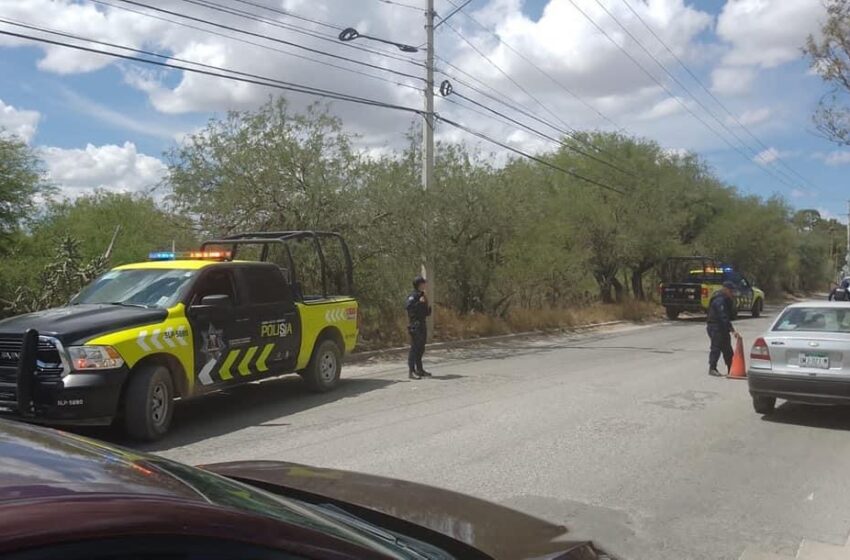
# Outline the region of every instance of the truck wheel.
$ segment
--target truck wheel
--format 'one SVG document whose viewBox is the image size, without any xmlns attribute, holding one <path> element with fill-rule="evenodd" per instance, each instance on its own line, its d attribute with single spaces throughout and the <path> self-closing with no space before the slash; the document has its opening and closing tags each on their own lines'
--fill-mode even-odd
<svg viewBox="0 0 850 560">
<path fill-rule="evenodd" d="M 174 393 L 173 382 L 169 371 L 165 366 L 154 364 L 144 364 L 131 374 L 125 396 L 124 408 L 125 412 L 125 426 L 127 434 L 135 439 L 152 441 L 161 437 L 168 431 L 173 415 L 174 401 Z"/>
<path fill-rule="evenodd" d="M 775 410 L 776 398 L 762 395 L 752 395 L 753 407 L 756 413 L 761 414 L 770 414 Z"/>
<path fill-rule="evenodd" d="M 301 375 L 303 380 L 311 391 L 318 392 L 326 392 L 331 390 L 337 385 L 340 378 L 342 359 L 342 352 L 336 343 L 330 340 L 324 340 L 319 343 L 315 350 L 307 367 Z"/>
<path fill-rule="evenodd" d="M 666 309 L 666 314 L 669 320 L 676 320 L 681 312 L 677 309 L 668 307 Z"/>
<path fill-rule="evenodd" d="M 751 317 L 756 318 L 760 317 L 761 312 L 763 308 L 763 304 L 761 300 L 759 299 L 760 300 L 756 300 L 751 311 Z"/>
</svg>

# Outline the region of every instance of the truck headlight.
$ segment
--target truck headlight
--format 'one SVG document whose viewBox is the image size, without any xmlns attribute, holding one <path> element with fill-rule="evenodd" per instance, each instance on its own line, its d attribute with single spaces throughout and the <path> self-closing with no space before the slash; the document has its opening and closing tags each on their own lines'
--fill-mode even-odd
<svg viewBox="0 0 850 560">
<path fill-rule="evenodd" d="M 73 370 L 78 371 L 110 369 L 120 368 L 124 363 L 124 359 L 120 355 L 117 350 L 110 346 L 76 346 L 67 348 Z"/>
</svg>

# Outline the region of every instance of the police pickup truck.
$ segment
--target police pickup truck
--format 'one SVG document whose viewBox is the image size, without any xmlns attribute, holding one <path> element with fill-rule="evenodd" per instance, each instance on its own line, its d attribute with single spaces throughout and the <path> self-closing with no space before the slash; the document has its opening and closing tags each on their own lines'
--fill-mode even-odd
<svg viewBox="0 0 850 560">
<path fill-rule="evenodd" d="M 658 288 L 662 304 L 665 308 L 668 318 L 675 319 L 683 312 L 705 313 L 708 308 L 711 296 L 722 287 L 723 282 L 729 281 L 735 285 L 734 296 L 735 307 L 733 316 L 742 311 L 749 313 L 754 317 L 759 317 L 764 305 L 764 292 L 755 286 L 744 276 L 729 266 L 717 263 L 713 258 L 696 256 L 694 257 L 674 257 L 667 260 L 662 269 L 662 282 Z"/>
<path fill-rule="evenodd" d="M 296 372 L 313 391 L 331 391 L 339 381 L 343 354 L 354 349 L 358 333 L 358 303 L 351 295 L 351 259 L 343 239 L 335 234 L 311 232 L 250 233 L 205 243 L 202 250 L 185 254 L 153 252 L 149 261 L 118 266 L 96 279 L 63 307 L 0 320 L 0 410 L 31 421 L 51 424 L 106 425 L 119 418 L 132 438 L 152 440 L 166 434 L 172 419 L 175 398 L 188 399 L 236 385 Z M 322 275 L 322 295 L 302 295 L 289 243 L 300 243 L 315 248 Z M 333 242 L 344 257 L 346 293 L 329 295 L 324 247 Z M 260 249 L 261 260 L 236 260 L 237 252 L 246 248 Z M 284 266 L 267 260 L 273 248 L 284 257 Z"/>
</svg>

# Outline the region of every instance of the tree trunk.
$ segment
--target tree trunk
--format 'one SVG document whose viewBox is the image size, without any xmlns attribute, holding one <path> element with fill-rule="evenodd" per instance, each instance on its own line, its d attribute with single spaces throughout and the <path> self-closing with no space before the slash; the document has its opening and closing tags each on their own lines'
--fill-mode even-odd
<svg viewBox="0 0 850 560">
<path fill-rule="evenodd" d="M 635 298 L 642 301 L 646 299 L 646 296 L 643 287 L 642 281 L 643 271 L 637 269 L 632 271 L 631 277 L 631 281 L 632 291 Z"/>
<path fill-rule="evenodd" d="M 612 276 L 612 277 L 610 282 L 614 289 L 615 293 L 615 300 L 618 304 L 623 301 L 624 285 L 617 279 L 616 275 Z"/>
</svg>

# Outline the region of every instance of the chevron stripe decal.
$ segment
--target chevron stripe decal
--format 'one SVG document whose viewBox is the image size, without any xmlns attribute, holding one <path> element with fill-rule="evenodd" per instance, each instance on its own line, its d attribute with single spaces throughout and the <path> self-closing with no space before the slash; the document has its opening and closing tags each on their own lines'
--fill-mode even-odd
<svg viewBox="0 0 850 560">
<path fill-rule="evenodd" d="M 257 346 L 253 346 L 248 348 L 246 352 L 237 369 L 241 376 L 247 376 L 251 374 L 249 367 L 252 359 L 258 348 Z"/>
<path fill-rule="evenodd" d="M 266 345 L 258 358 L 256 363 L 256 367 L 259 372 L 265 372 L 269 370 L 266 362 L 268 358 L 276 344 L 272 343 Z"/>
<path fill-rule="evenodd" d="M 219 371 L 219 374 L 222 380 L 229 380 L 233 378 L 232 374 L 231 369 L 239 354 L 240 350 L 236 349 L 229 352 Z"/>
</svg>

